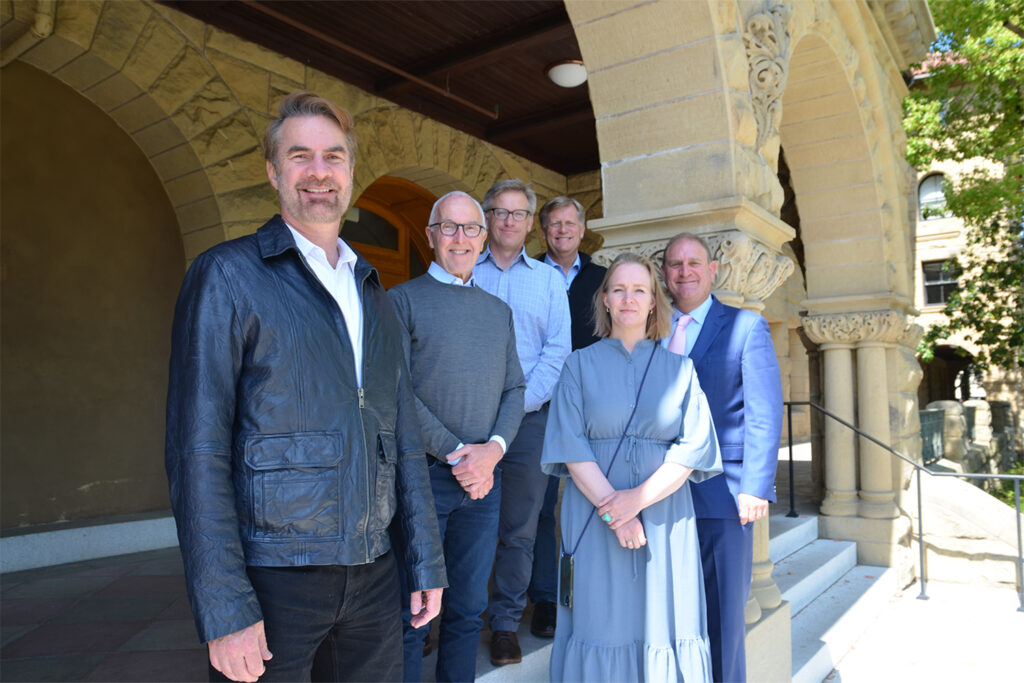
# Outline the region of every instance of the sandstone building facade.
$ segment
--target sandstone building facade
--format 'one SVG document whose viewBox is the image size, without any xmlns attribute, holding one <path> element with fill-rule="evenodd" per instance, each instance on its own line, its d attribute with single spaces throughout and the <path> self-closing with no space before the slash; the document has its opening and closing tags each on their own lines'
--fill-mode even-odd
<svg viewBox="0 0 1024 683">
<path fill-rule="evenodd" d="M 770 323 L 788 400 L 814 400 L 905 454 L 920 453 L 917 390 L 921 374 L 914 351 L 921 329 L 914 324 L 916 176 L 905 160 L 900 101 L 907 92 L 901 72 L 921 58 L 935 34 L 925 0 L 738 0 L 676 1 L 565 0 L 586 69 L 600 152 L 600 170 L 564 175 L 158 3 L 141 0 L 2 1 L 3 197 L 2 526 L 6 534 L 70 523 L 98 523 L 130 515 L 167 513 L 162 457 L 163 411 L 171 309 L 184 269 L 197 254 L 220 241 L 252 232 L 277 209 L 258 142 L 283 93 L 308 88 L 346 106 L 355 117 L 360 143 L 353 194 L 357 208 L 385 218 L 395 232 L 393 241 L 364 250 L 390 284 L 408 277 L 429 260 L 421 229 L 424 208 L 442 193 L 458 188 L 479 197 L 497 179 L 516 176 L 531 181 L 541 199 L 568 193 L 585 204 L 591 230 L 588 246 L 603 260 L 626 248 L 657 257 L 668 237 L 685 228 L 707 236 L 721 263 L 715 292 L 724 302 L 764 313 Z M 862 564 L 898 564 L 910 521 L 900 510 L 905 473 L 886 452 L 831 422 L 820 429 L 821 525 L 826 536 L 857 540 Z M 771 578 L 766 523 L 757 531 L 753 591 L 748 611 L 752 658 L 763 658 L 762 671 L 788 671 L 788 610 Z M 803 409 L 795 411 L 794 432 L 806 440 L 818 423 Z"/>
</svg>

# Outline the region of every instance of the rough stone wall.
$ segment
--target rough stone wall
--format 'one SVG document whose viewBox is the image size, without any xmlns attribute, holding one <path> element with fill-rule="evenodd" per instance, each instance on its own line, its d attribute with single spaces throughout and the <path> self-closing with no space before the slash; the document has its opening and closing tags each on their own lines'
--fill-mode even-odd
<svg viewBox="0 0 1024 683">
<path fill-rule="evenodd" d="M 279 208 L 267 179 L 260 141 L 267 124 L 276 116 L 276 103 L 287 93 L 302 88 L 313 90 L 347 108 L 354 115 L 360 143 L 355 173 L 354 198 L 381 175 L 412 176 L 420 169 L 434 169 L 444 181 L 436 190 L 462 189 L 480 197 L 495 180 L 516 176 L 532 182 L 541 200 L 567 192 L 566 178 L 548 169 L 372 95 L 328 75 L 148 0 L 63 0 L 57 6 L 54 34 L 18 57 L 68 84 L 98 105 L 125 129 L 144 151 L 163 182 L 179 219 L 187 261 L 219 241 L 252 232 Z M 35 2 L 0 2 L 0 17 L 5 35 L 18 35 L 31 21 Z"/>
</svg>

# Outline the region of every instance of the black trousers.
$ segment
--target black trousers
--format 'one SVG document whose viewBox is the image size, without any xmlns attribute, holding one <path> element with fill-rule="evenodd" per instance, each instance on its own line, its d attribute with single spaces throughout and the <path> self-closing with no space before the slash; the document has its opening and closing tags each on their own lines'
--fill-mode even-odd
<svg viewBox="0 0 1024 683">
<path fill-rule="evenodd" d="M 402 676 L 402 601 L 394 555 L 391 551 L 370 564 L 351 566 L 249 567 L 247 571 L 262 609 L 268 648 L 274 657 L 265 663 L 266 671 L 259 681 L 399 681 Z M 229 680 L 210 666 L 210 681 Z"/>
</svg>

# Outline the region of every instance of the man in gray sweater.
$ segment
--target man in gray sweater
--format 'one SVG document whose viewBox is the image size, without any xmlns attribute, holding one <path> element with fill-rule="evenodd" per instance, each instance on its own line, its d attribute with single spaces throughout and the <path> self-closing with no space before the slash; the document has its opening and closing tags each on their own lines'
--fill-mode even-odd
<svg viewBox="0 0 1024 683">
<path fill-rule="evenodd" d="M 451 192 L 437 201 L 432 210 L 426 233 L 435 255 L 427 274 L 396 286 L 389 293 L 400 323 L 406 333 L 403 340 L 413 386 L 451 588 L 445 596 L 435 677 L 437 681 L 472 681 L 475 676 L 476 653 L 488 598 L 488 581 L 495 554 L 500 507 L 500 468 L 496 467 L 517 432 L 524 413 L 525 381 L 518 358 L 511 309 L 500 299 L 473 285 L 472 269 L 483 248 L 486 231 L 482 207 L 464 192 Z M 406 611 L 404 641 L 404 680 L 422 681 L 423 635 L 409 624 L 411 615 Z"/>
</svg>

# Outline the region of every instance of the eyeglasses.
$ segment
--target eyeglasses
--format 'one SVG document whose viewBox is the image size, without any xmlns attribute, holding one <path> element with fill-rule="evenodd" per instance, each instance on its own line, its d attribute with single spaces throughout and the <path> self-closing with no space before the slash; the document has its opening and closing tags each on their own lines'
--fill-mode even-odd
<svg viewBox="0 0 1024 683">
<path fill-rule="evenodd" d="M 443 221 L 428 225 L 429 228 L 439 230 L 443 236 L 454 236 L 457 232 L 460 227 L 466 238 L 475 238 L 485 231 L 485 227 L 475 223 L 460 224 L 452 221 Z"/>
<path fill-rule="evenodd" d="M 531 216 L 531 212 L 527 210 L 516 210 L 512 211 L 502 208 L 493 208 L 486 210 L 489 212 L 498 220 L 505 220 L 510 214 L 514 219 L 515 221 L 520 222 Z"/>
</svg>

